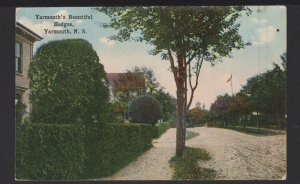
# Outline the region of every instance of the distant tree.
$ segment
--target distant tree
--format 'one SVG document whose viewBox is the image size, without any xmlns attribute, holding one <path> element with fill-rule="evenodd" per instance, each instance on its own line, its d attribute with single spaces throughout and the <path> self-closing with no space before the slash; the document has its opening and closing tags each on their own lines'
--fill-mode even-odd
<svg viewBox="0 0 300 184">
<path fill-rule="evenodd" d="M 240 124 L 242 119 L 247 115 L 253 112 L 257 112 L 259 114 L 267 115 L 271 115 L 277 119 L 278 125 L 281 126 L 281 122 L 285 122 L 285 117 L 287 109 L 287 86 L 286 84 L 287 80 L 286 76 L 287 64 L 286 52 L 280 56 L 282 61 L 281 66 L 273 62 L 273 69 L 267 71 L 261 74 L 250 77 L 247 81 L 246 85 L 242 86 L 242 89 L 236 95 L 231 97 L 227 94 L 223 95 L 224 96 L 219 95 L 214 103 L 212 103 L 210 111 L 212 117 L 226 121 L 230 118 L 233 120 L 238 120 Z M 245 120 L 243 125 L 245 128 Z"/>
<path fill-rule="evenodd" d="M 174 110 L 176 107 L 176 99 L 167 92 L 164 91 L 163 88 L 161 88 L 157 90 L 156 91 L 153 95 L 153 97 L 159 101 L 162 106 L 163 116 L 163 120 L 166 121 L 171 121 L 171 119 L 173 115 Z"/>
<path fill-rule="evenodd" d="M 209 116 L 209 111 L 208 111 L 204 109 L 196 108 L 192 108 L 194 109 L 189 110 L 187 116 L 188 118 L 191 122 L 193 126 L 197 126 L 202 125 L 208 120 Z"/>
<path fill-rule="evenodd" d="M 244 94 L 240 93 L 239 93 L 235 95 L 230 102 L 228 107 L 229 109 L 230 114 L 231 112 L 231 117 L 234 116 L 236 116 L 239 121 L 239 124 L 241 124 L 242 119 L 246 117 L 245 116 L 253 111 L 252 104 L 249 97 Z M 246 125 L 245 122 L 246 121 L 243 121 L 243 125 L 244 129 Z"/>
<path fill-rule="evenodd" d="M 104 13 L 109 16 L 111 21 L 102 27 L 111 28 L 118 30 L 118 34 L 110 38 L 121 41 L 133 40 L 142 42 L 143 41 L 154 46 L 150 53 L 154 55 L 161 54 L 162 59 L 169 60 L 171 68 L 177 88 L 177 103 L 176 122 L 177 127 L 176 144 L 176 155 L 181 156 L 185 147 L 185 115 L 190 107 L 194 96 L 194 93 L 198 85 L 198 81 L 203 61 L 207 61 L 213 64 L 217 61 L 221 61 L 223 57 L 229 57 L 233 49 L 242 49 L 245 45 L 241 36 L 238 32 L 240 26 L 238 19 L 243 12 L 250 13 L 249 9 L 242 6 L 237 6 L 233 7 L 141 7 L 95 8 L 100 12 Z M 192 79 L 196 79 L 193 84 Z"/>
<path fill-rule="evenodd" d="M 224 125 L 227 120 L 227 124 L 229 121 L 228 115 L 230 111 L 229 110 L 229 106 L 231 102 L 232 98 L 231 96 L 230 96 L 226 93 L 225 95 L 221 95 L 217 96 L 217 98 L 212 104 L 210 108 L 210 113 L 214 119 L 217 119 L 223 121 Z"/>
<path fill-rule="evenodd" d="M 286 113 L 287 107 L 287 86 L 286 81 L 287 83 L 286 72 L 286 64 L 287 62 L 285 53 L 281 56 L 282 62 L 281 66 L 277 64 L 273 63 L 273 69 L 266 72 L 252 77 L 247 80 L 247 84 L 242 88 L 241 93 L 248 95 L 250 100 L 253 105 L 253 111 L 255 111 L 264 114 L 271 114 L 275 116 L 278 122 L 283 120 Z"/>
<path fill-rule="evenodd" d="M 274 64 L 274 68 L 262 74 L 255 76 L 247 80 L 247 85 L 243 87 L 242 92 L 249 95 L 251 100 L 254 104 L 254 110 L 262 113 L 269 114 L 276 113 L 282 115 L 286 114 L 286 79 L 285 72 L 281 70 L 278 65 Z"/>
<path fill-rule="evenodd" d="M 121 121 L 118 122 L 124 122 L 124 121 L 126 118 L 126 114 L 128 111 L 128 103 L 127 103 L 123 101 L 118 100 L 114 100 L 111 102 L 112 106 L 112 111 L 114 112 L 112 112 L 117 119 Z"/>
<path fill-rule="evenodd" d="M 162 118 L 162 107 L 158 101 L 154 98 L 152 96 L 146 95 L 141 95 L 143 96 L 139 96 L 129 103 L 129 116 L 132 122 L 135 123 L 149 123 L 153 125 L 155 125 L 158 121 L 158 120 Z"/>
<path fill-rule="evenodd" d="M 140 67 L 138 67 L 136 66 L 129 70 L 127 70 L 127 73 L 140 73 L 144 74 L 145 78 L 145 90 L 147 94 L 152 95 L 160 88 L 161 88 L 159 82 L 158 82 L 152 69 L 148 68 L 144 66 Z"/>
<path fill-rule="evenodd" d="M 96 52 L 90 43 L 81 39 L 66 39 L 68 40 L 51 41 L 39 47 L 30 65 L 29 73 L 31 96 L 30 96 L 33 106 L 31 117 L 33 122 L 40 123 L 89 123 L 106 121 L 106 113 L 108 110 L 109 93 L 106 84 L 106 77 L 103 65 L 99 63 L 99 59 Z"/>
</svg>

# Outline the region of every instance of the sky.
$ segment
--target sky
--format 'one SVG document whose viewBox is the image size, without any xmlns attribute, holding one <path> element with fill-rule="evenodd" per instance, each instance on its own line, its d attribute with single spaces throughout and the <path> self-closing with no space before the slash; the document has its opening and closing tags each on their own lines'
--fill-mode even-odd
<svg viewBox="0 0 300 184">
<path fill-rule="evenodd" d="M 176 85 L 171 71 L 169 61 L 161 60 L 160 55 L 154 56 L 147 52 L 154 47 L 145 43 L 131 42 L 121 42 L 110 40 L 109 37 L 115 34 L 116 30 L 101 27 L 100 24 L 109 21 L 109 18 L 105 15 L 95 11 L 90 7 L 58 7 L 52 8 L 49 7 L 45 8 L 16 8 L 16 20 L 44 38 L 40 41 L 34 43 L 34 51 L 43 44 L 53 40 L 76 38 L 81 38 L 90 42 L 97 53 L 107 73 L 121 73 L 136 66 L 145 66 L 153 70 L 158 81 L 172 96 L 176 97 Z M 233 93 L 237 93 L 246 82 L 248 78 L 266 71 L 272 69 L 274 63 L 281 64 L 280 56 L 286 51 L 286 6 L 250 6 L 252 13 L 250 16 L 242 16 L 239 20 L 241 25 L 239 32 L 245 42 L 249 41 L 253 44 L 241 50 L 233 50 L 231 58 L 223 58 L 223 61 L 211 66 L 208 62 L 204 62 L 200 74 L 198 87 L 195 92 L 192 108 L 198 102 L 205 105 L 206 110 L 210 108 L 211 103 L 213 103 L 218 95 L 222 95 L 226 93 L 231 94 L 231 84 L 226 82 L 232 73 L 232 81 Z M 78 16 L 83 15 L 92 15 L 92 19 L 70 20 L 72 19 L 37 19 L 36 15 L 44 16 L 61 15 L 68 17 L 68 15 Z M 81 34 L 46 34 L 44 29 L 54 30 L 64 29 L 77 30 L 85 29 L 86 33 Z M 54 26 L 54 22 L 72 23 L 74 25 L 66 28 Z"/>
</svg>

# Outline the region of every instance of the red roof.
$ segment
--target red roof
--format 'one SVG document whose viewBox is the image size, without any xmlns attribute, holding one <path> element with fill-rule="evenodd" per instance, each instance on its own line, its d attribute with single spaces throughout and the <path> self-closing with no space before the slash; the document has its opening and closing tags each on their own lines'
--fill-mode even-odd
<svg viewBox="0 0 300 184">
<path fill-rule="evenodd" d="M 122 89 L 135 88 L 144 88 L 145 86 L 145 78 L 143 73 L 107 73 L 107 79 L 110 85 L 114 86 L 112 87 L 117 87 Z"/>
</svg>

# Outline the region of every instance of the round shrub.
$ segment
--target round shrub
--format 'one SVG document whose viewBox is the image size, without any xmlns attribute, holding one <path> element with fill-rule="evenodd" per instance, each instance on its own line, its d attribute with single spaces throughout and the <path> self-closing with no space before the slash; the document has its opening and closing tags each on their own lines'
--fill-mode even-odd
<svg viewBox="0 0 300 184">
<path fill-rule="evenodd" d="M 161 104 L 153 97 L 152 97 L 148 95 L 141 95 L 143 96 L 139 96 L 129 103 L 129 116 L 130 120 L 134 123 L 149 123 L 154 125 L 157 121 L 163 117 L 162 108 Z"/>
</svg>

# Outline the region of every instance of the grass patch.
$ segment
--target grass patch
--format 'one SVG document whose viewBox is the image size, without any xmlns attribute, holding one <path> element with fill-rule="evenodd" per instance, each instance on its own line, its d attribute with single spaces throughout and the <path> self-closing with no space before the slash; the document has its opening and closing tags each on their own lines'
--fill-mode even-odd
<svg viewBox="0 0 300 184">
<path fill-rule="evenodd" d="M 285 134 L 284 132 L 280 131 L 280 132 L 275 130 L 261 129 L 246 127 L 245 128 L 241 127 L 224 127 L 224 128 L 233 130 L 244 133 L 252 135 L 261 136 L 268 136 L 277 135 L 281 135 Z"/>
<path fill-rule="evenodd" d="M 210 159 L 211 158 L 209 154 L 206 150 L 199 148 L 186 147 L 181 158 L 176 156 L 172 157 L 170 161 L 169 160 L 170 165 L 174 170 L 174 172 L 172 178 L 175 179 L 185 179 L 192 180 L 201 179 L 205 180 L 214 179 L 216 176 L 216 171 L 212 169 L 208 168 L 203 168 L 198 166 L 198 161 L 206 161 Z"/>
<path fill-rule="evenodd" d="M 185 139 L 188 140 L 193 138 L 199 135 L 199 133 L 191 131 L 186 130 L 188 131 L 186 131 Z"/>
</svg>

